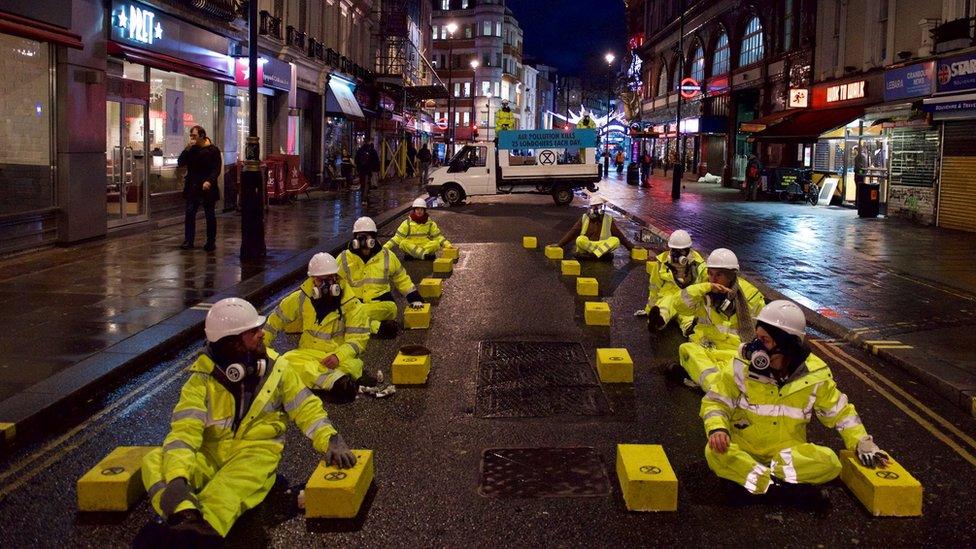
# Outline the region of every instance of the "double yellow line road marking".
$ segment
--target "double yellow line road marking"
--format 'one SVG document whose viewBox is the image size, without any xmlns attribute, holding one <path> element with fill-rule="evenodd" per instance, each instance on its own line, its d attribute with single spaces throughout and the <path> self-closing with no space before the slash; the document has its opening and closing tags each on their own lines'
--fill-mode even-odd
<svg viewBox="0 0 976 549">
<path fill-rule="evenodd" d="M 828 343 L 822 340 L 810 339 L 812 346 L 822 354 L 845 368 L 889 401 L 939 440 L 948 446 L 960 456 L 976 468 L 976 440 L 912 396 L 906 391 L 862 361 L 845 352 L 837 343 Z"/>
</svg>

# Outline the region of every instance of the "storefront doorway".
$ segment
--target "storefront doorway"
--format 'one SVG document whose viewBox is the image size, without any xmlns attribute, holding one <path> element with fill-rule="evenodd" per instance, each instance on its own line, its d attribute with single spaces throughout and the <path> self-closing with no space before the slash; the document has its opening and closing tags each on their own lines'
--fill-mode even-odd
<svg viewBox="0 0 976 549">
<path fill-rule="evenodd" d="M 106 107 L 106 133 L 107 137 L 106 156 L 106 209 L 109 228 L 147 220 L 147 211 L 148 150 L 147 143 L 148 111 L 146 102 L 132 99 L 108 99 Z"/>
</svg>

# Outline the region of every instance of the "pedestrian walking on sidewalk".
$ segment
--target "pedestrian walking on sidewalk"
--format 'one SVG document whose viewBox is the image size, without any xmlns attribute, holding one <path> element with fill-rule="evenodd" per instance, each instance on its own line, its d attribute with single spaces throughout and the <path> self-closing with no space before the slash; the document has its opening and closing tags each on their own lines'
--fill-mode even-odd
<svg viewBox="0 0 976 549">
<path fill-rule="evenodd" d="M 178 158 L 178 168 L 185 170 L 183 194 L 186 201 L 185 218 L 185 236 L 180 248 L 184 250 L 194 248 L 196 217 L 197 211 L 202 206 L 204 210 L 206 222 L 206 242 L 204 248 L 207 252 L 215 250 L 216 227 L 215 204 L 219 199 L 218 179 L 222 168 L 221 152 L 208 137 L 204 127 L 197 125 L 191 128 L 189 142 Z"/>
<path fill-rule="evenodd" d="M 429 171 L 432 160 L 432 155 L 427 143 L 424 143 L 417 154 L 417 159 L 420 164 L 420 185 L 426 185 L 429 178 Z"/>
<path fill-rule="evenodd" d="M 651 173 L 652 158 L 649 152 L 645 151 L 641 157 L 640 163 L 641 173 L 640 171 L 641 184 L 644 185 L 648 184 Z"/>
<path fill-rule="evenodd" d="M 759 188 L 761 183 L 762 164 L 755 154 L 750 154 L 747 161 L 746 172 L 745 176 L 746 180 L 746 200 L 751 201 L 757 200 Z"/>
</svg>

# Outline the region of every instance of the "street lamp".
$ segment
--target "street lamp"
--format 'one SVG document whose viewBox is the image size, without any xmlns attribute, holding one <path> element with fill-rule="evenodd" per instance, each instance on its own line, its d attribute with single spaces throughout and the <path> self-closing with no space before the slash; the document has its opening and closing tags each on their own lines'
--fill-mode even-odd
<svg viewBox="0 0 976 549">
<path fill-rule="evenodd" d="M 448 41 L 449 52 L 447 60 L 448 70 L 448 102 L 447 106 L 448 116 L 448 128 L 445 137 L 448 158 L 453 157 L 454 125 L 454 117 L 452 111 L 452 103 L 453 85 L 452 80 L 453 58 L 453 38 L 458 26 L 456 23 L 452 22 L 446 25 L 448 33 Z"/>
<path fill-rule="evenodd" d="M 604 131 L 604 177 L 609 177 L 609 127 L 611 115 L 611 105 L 613 90 L 613 64 L 615 57 L 613 53 L 607 53 L 604 58 L 608 65 L 608 89 L 607 112 L 607 116 L 603 131 Z"/>
<path fill-rule="evenodd" d="M 491 110 L 491 103 L 493 95 L 490 89 L 485 93 L 486 101 L 486 107 L 487 111 L 486 122 L 485 126 L 486 130 L 485 136 L 487 141 L 492 141 L 491 134 L 491 118 L 490 114 Z"/>
<path fill-rule="evenodd" d="M 469 62 L 472 69 L 472 87 L 470 96 L 471 96 L 471 128 L 477 128 L 476 104 L 477 90 L 476 92 L 477 86 L 476 73 L 480 63 L 477 59 L 473 59 Z M 471 141 L 474 141 L 474 130 L 472 130 L 472 137 Z"/>
<path fill-rule="evenodd" d="M 249 102 L 249 132 L 245 147 L 245 159 L 243 172 L 241 176 L 241 190 L 240 195 L 242 216 L 240 258 L 241 262 L 256 262 L 264 259 L 266 252 L 264 221 L 264 185 L 260 162 L 260 141 L 257 133 L 258 69 L 258 2 L 253 1 L 248 4 L 248 52 L 249 74 L 248 82 Z"/>
</svg>

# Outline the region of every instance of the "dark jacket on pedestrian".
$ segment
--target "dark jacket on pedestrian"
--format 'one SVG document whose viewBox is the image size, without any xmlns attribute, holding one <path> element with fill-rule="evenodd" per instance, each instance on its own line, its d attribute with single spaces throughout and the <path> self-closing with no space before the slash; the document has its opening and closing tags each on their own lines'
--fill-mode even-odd
<svg viewBox="0 0 976 549">
<path fill-rule="evenodd" d="M 218 182 L 223 162 L 220 151 L 208 138 L 204 146 L 194 145 L 185 149 L 178 158 L 178 166 L 186 170 L 184 181 L 183 196 L 188 200 L 194 200 L 211 203 L 218 201 L 220 197 Z M 211 185 L 209 190 L 203 190 L 203 183 L 209 181 Z"/>
<path fill-rule="evenodd" d="M 426 144 L 417 152 L 417 159 L 422 163 L 430 163 L 432 160 L 432 155 L 430 150 Z"/>
<path fill-rule="evenodd" d="M 362 174 L 380 170 L 379 169 L 379 159 L 375 149 L 370 141 L 362 145 L 356 152 L 355 161 L 357 171 Z"/>
</svg>

